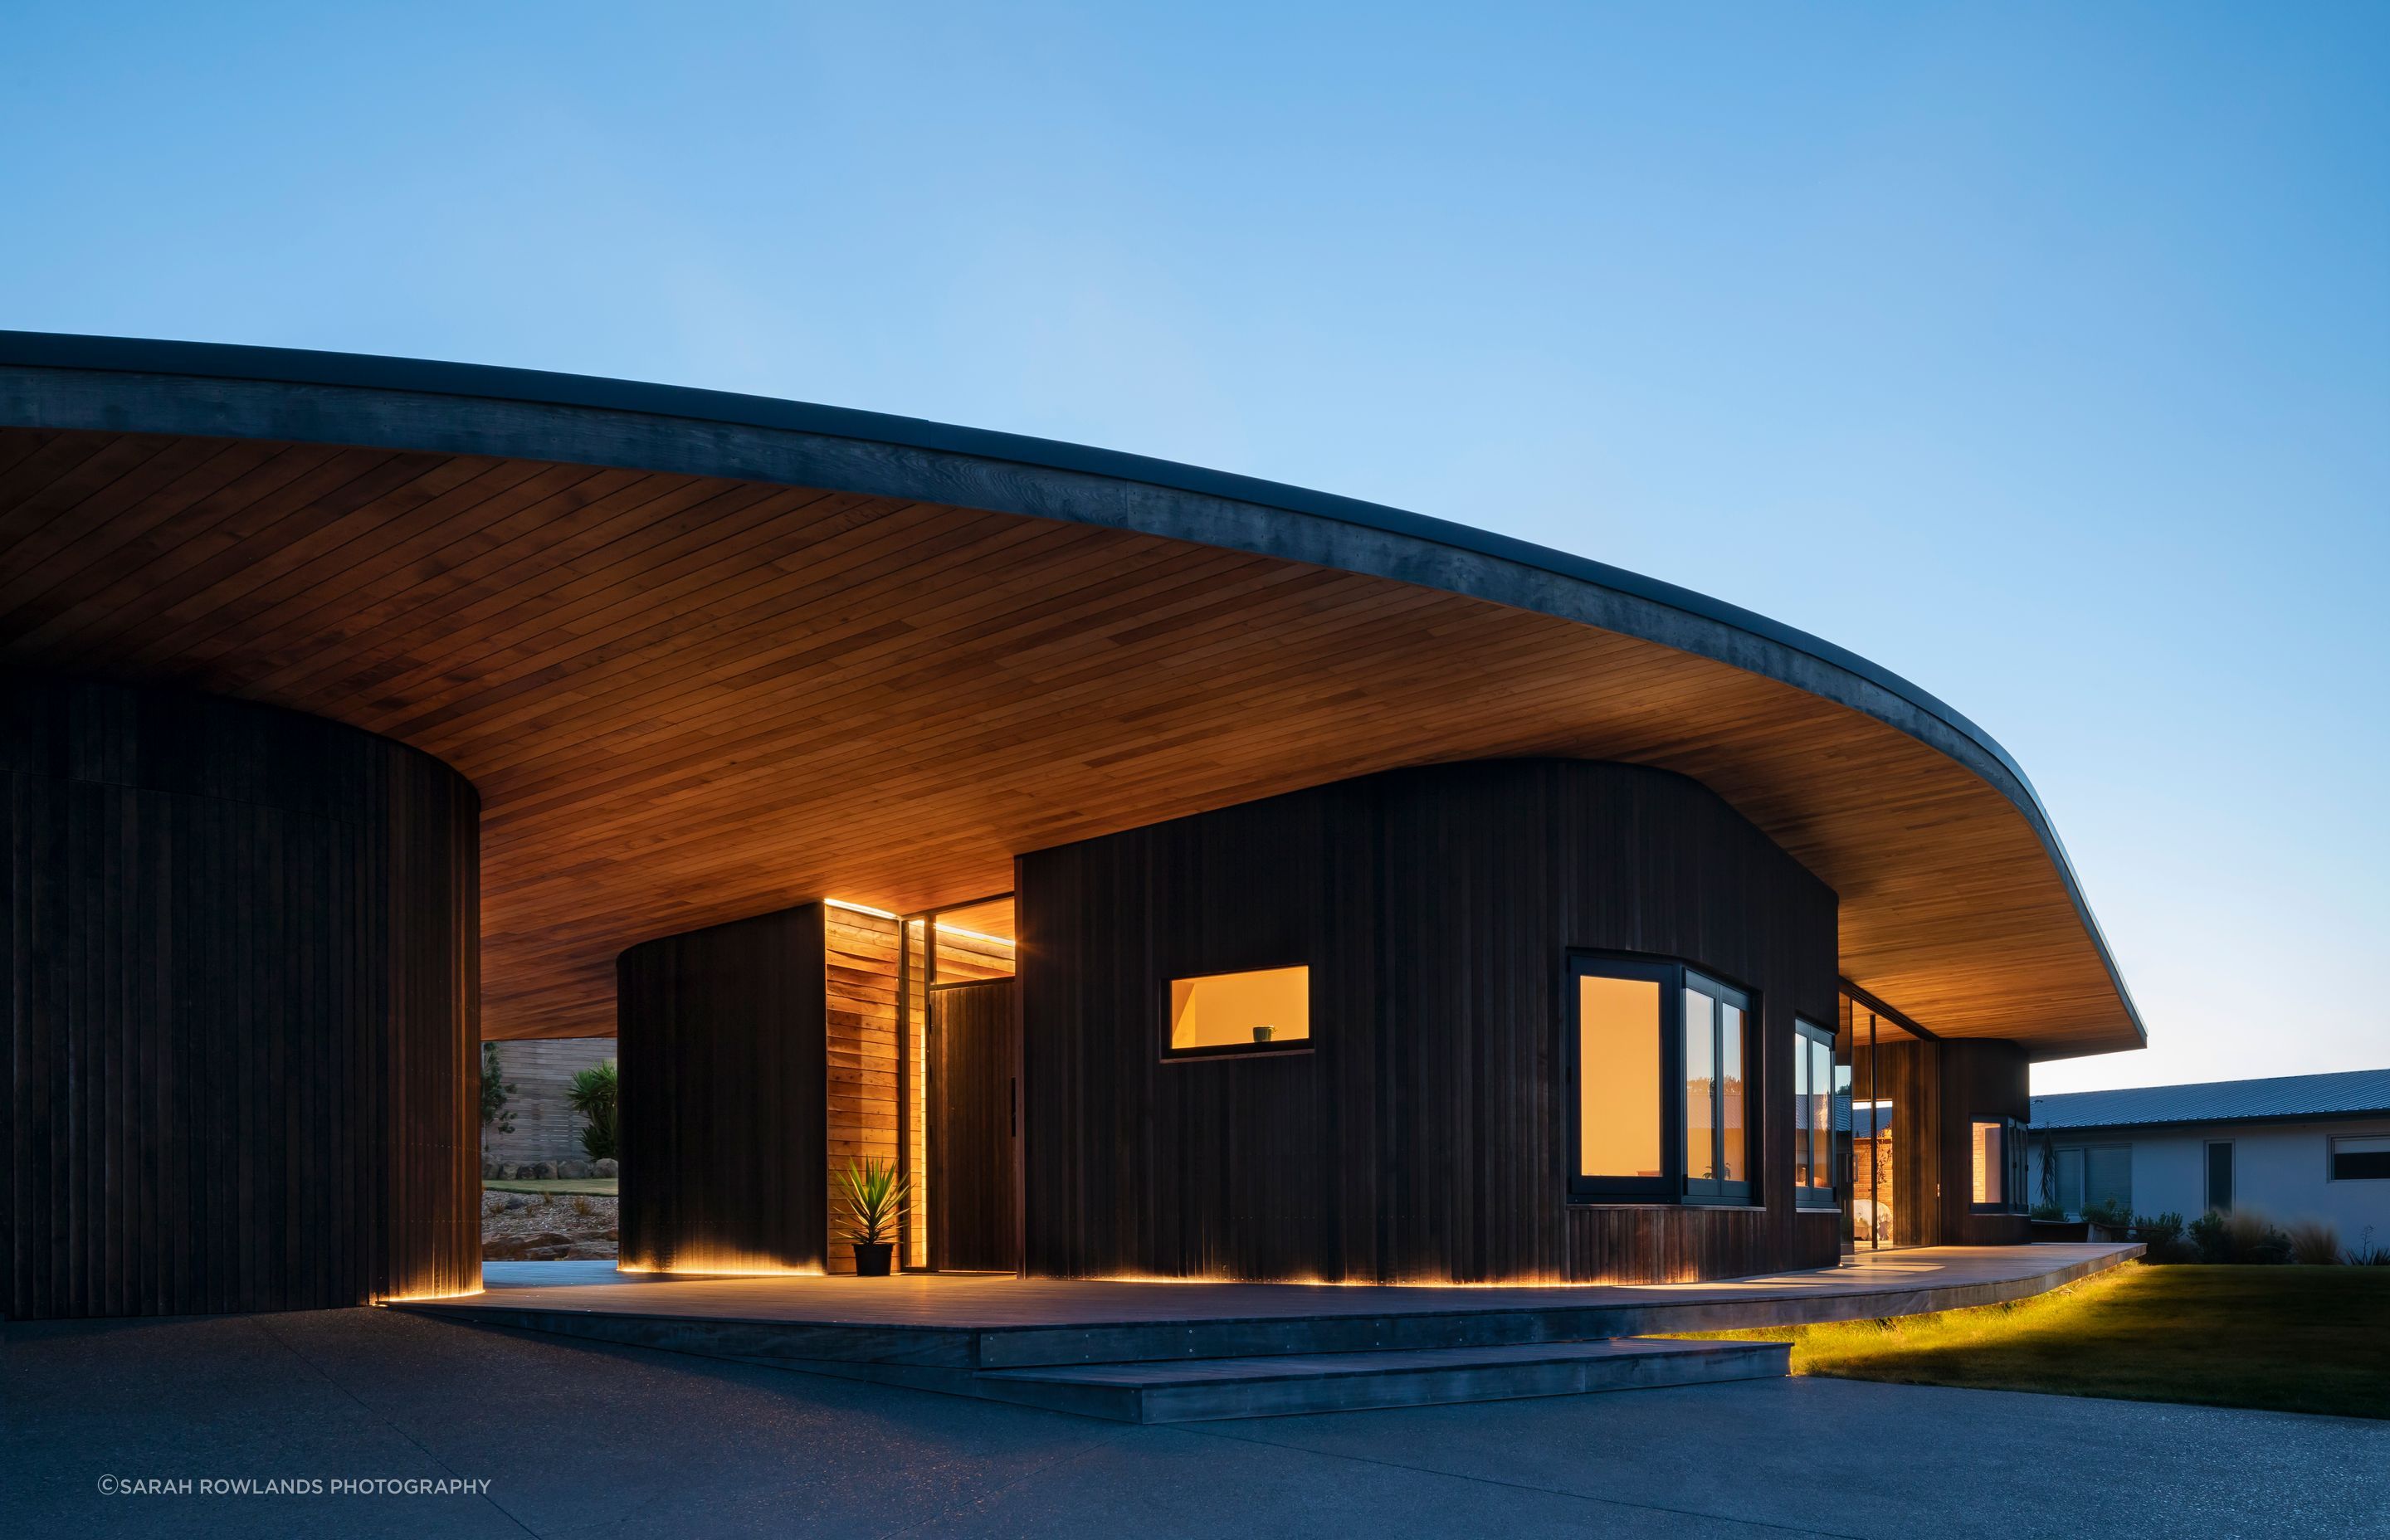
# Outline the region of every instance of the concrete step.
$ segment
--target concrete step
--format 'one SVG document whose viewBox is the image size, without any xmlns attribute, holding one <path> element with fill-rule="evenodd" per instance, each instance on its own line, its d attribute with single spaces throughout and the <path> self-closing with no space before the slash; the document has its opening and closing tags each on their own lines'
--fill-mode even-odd
<svg viewBox="0 0 2390 1540">
<path fill-rule="evenodd" d="M 1130 1422 L 1166 1423 L 1561 1395 L 1784 1376 L 1789 1370 L 1790 1345 L 1779 1342 L 1612 1339 L 1588 1341 L 1163 1361 L 1123 1362 L 982 1370 L 972 1376 L 974 1394 Z"/>
</svg>

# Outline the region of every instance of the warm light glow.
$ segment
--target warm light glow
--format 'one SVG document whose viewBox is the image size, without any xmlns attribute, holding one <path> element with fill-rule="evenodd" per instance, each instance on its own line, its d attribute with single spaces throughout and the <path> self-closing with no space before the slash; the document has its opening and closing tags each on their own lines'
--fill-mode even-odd
<svg viewBox="0 0 2390 1540">
<path fill-rule="evenodd" d="M 1276 1045 L 1309 1039 L 1309 971 L 1307 966 L 1173 980 L 1171 986 L 1171 1049 L 1176 1050 Z"/>
<path fill-rule="evenodd" d="M 627 1259 L 618 1260 L 615 1271 L 627 1274 L 711 1275 L 731 1277 L 822 1277 L 825 1273 L 819 1265 L 792 1265 L 756 1254 L 722 1251 L 684 1251 L 676 1253 L 669 1265 Z"/>
<path fill-rule="evenodd" d="M 949 925 L 942 920 L 938 926 L 940 936 L 957 936 L 983 942 L 1009 949 L 1014 946 L 1014 939 Z M 903 918 L 893 912 L 869 905 L 834 898 L 822 901 L 829 906 L 895 921 Z M 918 927 L 921 922 L 916 919 L 915 923 Z"/>
<path fill-rule="evenodd" d="M 1698 990 L 1687 988 L 1683 993 L 1685 1171 L 1690 1179 L 1714 1180 L 1718 1176 L 1714 1116 L 1714 1096 L 1715 1037 L 1715 999 Z"/>
<path fill-rule="evenodd" d="M 487 1291 L 484 1288 L 477 1288 L 451 1292 L 437 1292 L 383 1295 L 375 1296 L 372 1303 L 377 1306 L 403 1303 L 424 1303 L 476 1297 Z"/>
<path fill-rule="evenodd" d="M 1586 1176 L 1653 1177 L 1661 1175 L 1662 1144 L 1660 1097 L 1660 986 L 1656 981 L 1585 975 L 1579 978 L 1579 1174 Z"/>
<path fill-rule="evenodd" d="M 1972 1203 L 1981 1204 L 1998 1204 L 2004 1201 L 2002 1178 L 2005 1168 L 2002 1157 L 2004 1129 L 1999 1123 L 1977 1122 L 1972 1124 Z"/>
</svg>

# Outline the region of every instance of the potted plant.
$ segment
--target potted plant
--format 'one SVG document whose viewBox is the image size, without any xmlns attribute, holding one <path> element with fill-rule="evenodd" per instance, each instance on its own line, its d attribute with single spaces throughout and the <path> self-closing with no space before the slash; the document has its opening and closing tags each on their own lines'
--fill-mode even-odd
<svg viewBox="0 0 2390 1540">
<path fill-rule="evenodd" d="M 857 1277 L 889 1277 L 896 1224 L 907 1206 L 908 1185 L 893 1162 L 870 1159 L 858 1165 L 852 1158 L 838 1177 L 839 1194 L 850 1211 L 851 1220 L 847 1234 L 853 1249 Z"/>
</svg>

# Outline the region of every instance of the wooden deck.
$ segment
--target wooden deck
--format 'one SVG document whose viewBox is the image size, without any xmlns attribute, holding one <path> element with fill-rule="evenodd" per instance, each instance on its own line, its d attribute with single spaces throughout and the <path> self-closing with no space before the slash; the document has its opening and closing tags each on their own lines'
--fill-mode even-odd
<svg viewBox="0 0 2390 1540">
<path fill-rule="evenodd" d="M 2017 1247 L 1921 1249 L 1851 1259 L 1839 1267 L 1741 1279 L 1674 1285 L 1497 1288 L 1368 1287 L 1042 1279 L 919 1274 L 894 1277 L 618 1275 L 605 1263 L 489 1264 L 480 1295 L 392 1305 L 437 1318 L 702 1354 L 1141 1421 L 1542 1394 L 1784 1373 L 1780 1344 L 1618 1344 L 1650 1333 L 1794 1324 L 1921 1313 L 2024 1299 L 2120 1264 L 2140 1251 L 2133 1245 L 2058 1244 Z"/>
</svg>

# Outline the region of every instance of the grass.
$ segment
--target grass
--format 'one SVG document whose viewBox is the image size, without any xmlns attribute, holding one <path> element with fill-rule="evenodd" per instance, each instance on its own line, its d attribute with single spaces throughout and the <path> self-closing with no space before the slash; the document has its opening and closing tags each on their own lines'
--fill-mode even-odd
<svg viewBox="0 0 2390 1540">
<path fill-rule="evenodd" d="M 2149 1265 L 2134 1264 L 2059 1290 L 2015 1303 L 1906 1317 L 1685 1335 L 1791 1341 L 1793 1374 L 2390 1418 L 2390 1267 Z"/>
<path fill-rule="evenodd" d="M 482 1184 L 486 1191 L 540 1194 L 573 1194 L 613 1197 L 619 1195 L 619 1178 L 555 1179 L 544 1180 L 504 1180 L 485 1178 Z"/>
</svg>

